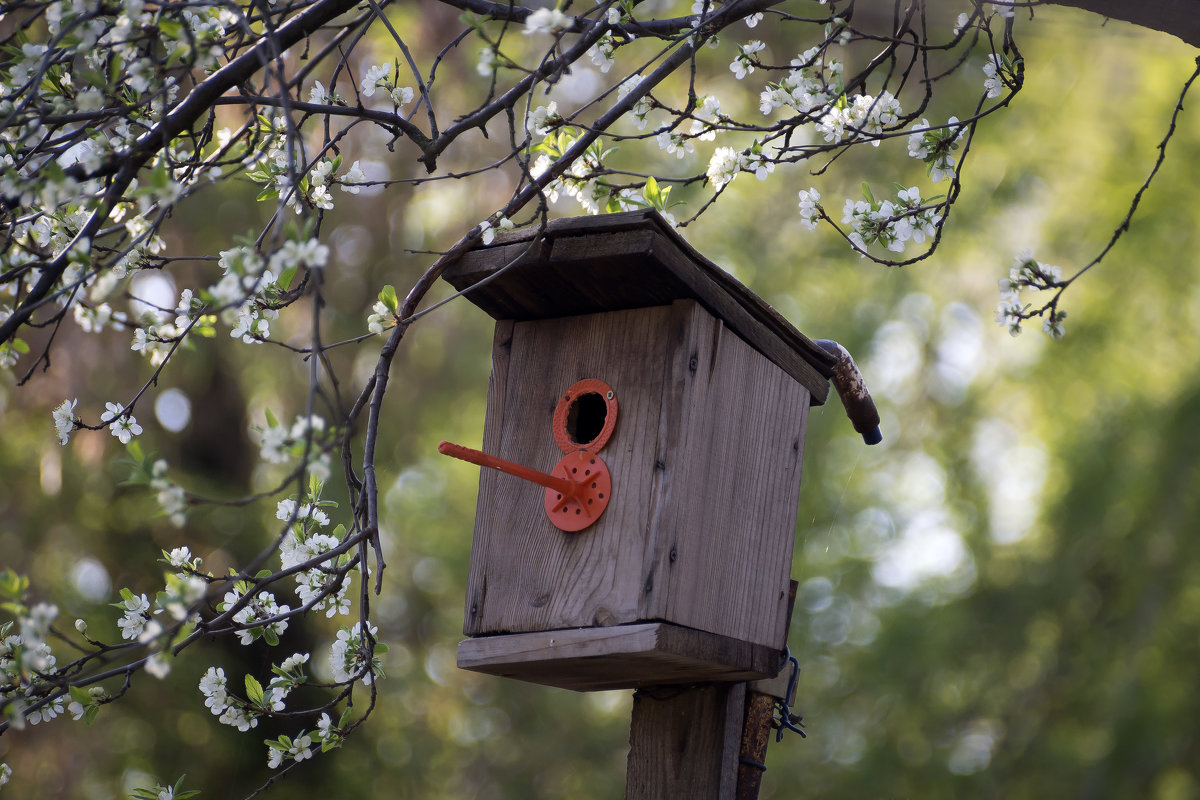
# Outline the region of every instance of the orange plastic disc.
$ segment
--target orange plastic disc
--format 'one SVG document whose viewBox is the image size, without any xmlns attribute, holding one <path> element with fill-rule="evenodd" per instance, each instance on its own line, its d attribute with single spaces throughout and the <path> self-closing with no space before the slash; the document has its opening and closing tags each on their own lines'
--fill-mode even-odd
<svg viewBox="0 0 1200 800">
<path fill-rule="evenodd" d="M 606 383 L 600 379 L 589 378 L 576 382 L 559 399 L 553 417 L 553 434 L 558 447 L 565 453 L 581 450 L 596 454 L 611 439 L 617 420 L 618 405 L 614 390 Z M 585 400 L 587 395 L 597 395 L 604 403 L 603 419 L 600 423 L 598 403 Z M 591 430 L 599 429 L 595 436 L 580 435 L 588 441 L 577 441 L 575 435 L 584 428 Z"/>
<path fill-rule="evenodd" d="M 566 495 L 554 489 L 545 489 L 545 508 L 550 521 L 558 528 L 566 532 L 580 532 L 598 520 L 611 498 L 611 478 L 608 468 L 598 455 L 582 450 L 577 450 L 564 456 L 551 472 L 554 476 L 567 479 L 574 485 L 575 492 Z"/>
</svg>

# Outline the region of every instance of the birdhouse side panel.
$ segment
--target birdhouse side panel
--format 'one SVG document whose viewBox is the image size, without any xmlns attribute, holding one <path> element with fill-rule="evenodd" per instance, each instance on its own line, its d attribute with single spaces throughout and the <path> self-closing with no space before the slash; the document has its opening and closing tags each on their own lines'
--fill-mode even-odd
<svg viewBox="0 0 1200 800">
<path fill-rule="evenodd" d="M 511 320 L 497 320 L 494 330 L 492 356 L 492 369 L 489 377 L 482 447 L 483 452 L 496 454 L 500 451 L 501 432 L 508 381 L 508 372 L 515 322 Z M 487 558 L 487 550 L 490 540 L 488 533 L 491 527 L 487 516 L 480 513 L 483 508 L 481 499 L 494 493 L 495 471 L 481 468 L 477 500 L 477 505 L 470 557 L 470 565 L 481 563 Z M 468 623 L 478 615 L 477 598 L 484 590 L 484 586 L 474 585 L 483 578 L 471 570 L 468 577 L 465 616 Z"/>
<path fill-rule="evenodd" d="M 507 374 L 494 376 L 495 402 L 489 401 L 485 448 L 501 457 L 548 472 L 564 454 L 554 440 L 551 422 L 562 393 L 581 379 L 596 378 L 612 386 L 618 404 L 617 423 L 610 440 L 599 452 L 613 479 L 610 502 L 599 520 L 579 533 L 562 532 L 547 520 L 543 488 L 489 469 L 481 477 L 464 628 L 466 635 L 523 632 L 635 622 L 638 616 L 653 465 L 666 353 L 665 331 L 671 310 L 662 307 L 515 323 L 506 356 L 494 358 Z"/>
<path fill-rule="evenodd" d="M 675 346 L 669 356 L 658 440 L 652 545 L 642 615 L 648 619 L 658 619 L 781 649 L 786 639 L 787 596 L 800 484 L 804 438 L 810 399 L 808 390 L 691 301 L 675 303 Z"/>
</svg>

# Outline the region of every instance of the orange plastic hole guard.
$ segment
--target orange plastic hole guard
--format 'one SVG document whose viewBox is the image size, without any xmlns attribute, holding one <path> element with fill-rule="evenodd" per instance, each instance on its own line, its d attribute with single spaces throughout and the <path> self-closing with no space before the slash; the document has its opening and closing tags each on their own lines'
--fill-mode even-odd
<svg viewBox="0 0 1200 800">
<path fill-rule="evenodd" d="M 558 401 L 553 417 L 552 428 L 555 440 L 559 448 L 565 453 L 582 450 L 595 454 L 608 443 L 616 427 L 618 407 L 616 396 L 611 386 L 599 379 L 589 378 L 578 381 L 572 385 Z M 589 442 L 575 442 L 567 428 L 568 418 L 572 407 L 583 395 L 595 394 L 602 398 L 605 404 L 605 418 L 602 430 Z"/>
<path fill-rule="evenodd" d="M 440 453 L 484 467 L 491 468 L 545 487 L 544 506 L 551 523 L 565 532 L 580 532 L 596 521 L 604 511 L 611 497 L 611 476 L 602 459 L 597 455 L 580 450 L 565 455 L 550 474 L 467 447 L 444 441 L 437 446 Z"/>
</svg>

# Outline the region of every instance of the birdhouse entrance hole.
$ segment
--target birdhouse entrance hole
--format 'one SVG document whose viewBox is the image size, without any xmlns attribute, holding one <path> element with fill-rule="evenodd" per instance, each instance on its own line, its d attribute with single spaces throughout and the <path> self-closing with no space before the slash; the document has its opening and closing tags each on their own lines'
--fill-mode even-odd
<svg viewBox="0 0 1200 800">
<path fill-rule="evenodd" d="M 566 428 L 568 435 L 573 442 L 582 446 L 586 446 L 595 440 L 603 430 L 607 415 L 607 405 L 604 398 L 599 393 L 589 392 L 578 396 L 568 407 L 566 422 Z"/>
<path fill-rule="evenodd" d="M 607 444 L 615 429 L 618 408 L 616 395 L 611 386 L 600 379 L 588 378 L 575 383 L 559 399 L 553 416 L 553 435 L 558 446 L 565 453 L 582 450 L 596 454 Z"/>
</svg>

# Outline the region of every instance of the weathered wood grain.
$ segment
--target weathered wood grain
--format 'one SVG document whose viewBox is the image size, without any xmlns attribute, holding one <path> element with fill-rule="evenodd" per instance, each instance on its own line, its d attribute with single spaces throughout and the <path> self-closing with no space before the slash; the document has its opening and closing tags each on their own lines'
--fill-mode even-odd
<svg viewBox="0 0 1200 800">
<path fill-rule="evenodd" d="M 655 212 L 645 210 L 593 217 L 553 220 L 542 233 L 530 228 L 497 237 L 493 245 L 472 251 L 446 270 L 444 278 L 460 291 L 495 277 L 467 294 L 469 299 L 497 319 L 528 320 L 668 304 L 676 299 L 697 299 L 748 342 L 807 387 L 815 404 L 825 402 L 833 359 L 742 284 L 696 251 Z M 527 250 L 531 250 L 523 261 L 496 278 L 494 275 Z"/>
<path fill-rule="evenodd" d="M 727 800 L 735 795 L 739 749 L 744 709 L 745 683 L 735 683 L 686 688 L 641 691 L 635 694 L 627 771 L 626 800 Z"/>
<path fill-rule="evenodd" d="M 468 635 L 532 631 L 639 621 L 640 578 L 650 497 L 654 437 L 658 427 L 665 346 L 661 336 L 671 309 L 665 307 L 514 324 L 502 409 L 489 408 L 489 437 L 494 423 L 499 437 L 489 439 L 493 454 L 548 472 L 563 455 L 553 440 L 551 420 L 559 395 L 581 378 L 599 378 L 614 387 L 620 407 L 616 430 L 608 445 L 599 452 L 613 477 L 612 502 L 598 522 L 579 534 L 564 533 L 550 524 L 543 510 L 542 488 L 488 469 L 481 480 L 464 631 Z"/>
<path fill-rule="evenodd" d="M 808 403 L 807 391 L 689 300 L 673 304 L 671 346 L 655 459 L 654 488 L 642 616 L 649 619 L 661 619 L 783 649 L 786 640 L 787 598 Z"/>
<path fill-rule="evenodd" d="M 598 628 L 588 628 L 468 638 L 458 645 L 458 664 L 460 668 L 579 691 L 639 688 L 680 682 L 738 681 L 755 680 L 778 669 L 780 654 L 774 649 L 700 631 L 657 622 Z"/>
<path fill-rule="evenodd" d="M 512 324 L 499 327 L 484 450 L 545 472 L 562 456 L 553 439 L 550 419 L 559 395 L 582 377 L 601 378 L 614 388 L 621 409 L 612 441 L 600 452 L 613 478 L 612 500 L 601 520 L 577 535 L 558 531 L 543 514 L 541 487 L 489 469 L 482 472 L 464 627 L 466 635 L 510 633 L 662 620 L 783 650 L 786 633 L 786 601 L 808 400 L 807 391 L 725 328 L 694 301 L 684 300 L 667 307 Z"/>
</svg>

